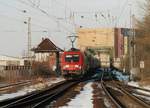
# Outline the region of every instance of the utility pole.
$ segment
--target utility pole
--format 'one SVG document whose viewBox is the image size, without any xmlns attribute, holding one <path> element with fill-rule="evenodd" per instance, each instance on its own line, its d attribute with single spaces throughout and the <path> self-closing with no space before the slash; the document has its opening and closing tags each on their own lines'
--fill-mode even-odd
<svg viewBox="0 0 150 108">
<path fill-rule="evenodd" d="M 135 37 L 135 31 L 136 33 L 135 28 L 135 19 L 136 21 L 135 16 L 133 13 L 132 18 L 132 25 L 133 25 L 132 29 L 133 33 L 132 32 L 133 37 L 132 40 L 133 38 L 132 42 L 133 52 L 133 66 L 136 67 L 136 55 L 135 54 L 136 50 Z"/>
<path fill-rule="evenodd" d="M 32 62 L 31 57 L 32 59 L 31 54 L 31 17 L 29 17 L 28 20 L 28 59 L 30 62 L 30 66 L 31 64 L 31 60 Z"/>
<path fill-rule="evenodd" d="M 135 24 L 134 19 L 135 21 L 134 16 L 134 14 L 132 14 L 131 6 L 132 6 L 130 3 L 130 30 L 131 32 L 129 38 L 129 54 L 130 56 L 129 57 L 130 61 L 129 59 L 130 63 L 130 69 L 131 77 L 132 79 L 132 75 L 137 73 L 138 69 L 135 64 L 136 60 L 135 62 L 135 46 L 136 48 L 135 43 L 135 29 L 134 24 L 135 26 L 134 22 Z"/>
<path fill-rule="evenodd" d="M 133 30 L 132 25 L 132 16 L 131 7 L 131 3 L 130 5 L 130 28 L 131 32 L 129 38 L 129 57 L 130 61 L 129 59 L 130 63 L 130 72 L 132 70 L 133 66 L 133 49 L 131 43 L 132 45 L 133 35 L 132 28 Z"/>
</svg>

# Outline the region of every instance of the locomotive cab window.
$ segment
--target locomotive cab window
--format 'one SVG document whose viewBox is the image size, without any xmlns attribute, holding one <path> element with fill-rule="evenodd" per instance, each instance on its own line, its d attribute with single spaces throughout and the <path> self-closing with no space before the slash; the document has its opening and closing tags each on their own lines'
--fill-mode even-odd
<svg viewBox="0 0 150 108">
<path fill-rule="evenodd" d="M 75 54 L 73 55 L 66 55 L 65 57 L 65 61 L 68 62 L 79 62 L 79 55 Z"/>
<path fill-rule="evenodd" d="M 73 62 L 79 62 L 79 55 L 74 55 L 72 56 Z"/>
</svg>

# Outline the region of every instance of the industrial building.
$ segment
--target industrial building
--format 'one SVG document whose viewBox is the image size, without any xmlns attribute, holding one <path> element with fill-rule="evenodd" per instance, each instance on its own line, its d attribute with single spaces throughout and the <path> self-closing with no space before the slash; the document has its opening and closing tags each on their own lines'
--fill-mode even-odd
<svg viewBox="0 0 150 108">
<path fill-rule="evenodd" d="M 77 42 L 77 47 L 81 49 L 81 50 L 85 50 L 86 48 L 90 48 L 95 50 L 97 54 L 97 58 L 98 56 L 100 60 L 102 65 L 105 66 L 111 65 L 110 64 L 110 62 L 111 58 L 116 66 L 116 67 L 120 67 L 121 63 L 121 58 L 128 54 L 128 40 L 127 31 L 130 29 L 118 28 L 97 28 L 93 29 L 89 28 L 81 28 L 77 30 L 77 35 L 79 36 Z"/>
<path fill-rule="evenodd" d="M 15 57 L 4 55 L 0 55 L 0 66 L 23 66 L 24 64 L 24 59 L 23 58 Z"/>
</svg>

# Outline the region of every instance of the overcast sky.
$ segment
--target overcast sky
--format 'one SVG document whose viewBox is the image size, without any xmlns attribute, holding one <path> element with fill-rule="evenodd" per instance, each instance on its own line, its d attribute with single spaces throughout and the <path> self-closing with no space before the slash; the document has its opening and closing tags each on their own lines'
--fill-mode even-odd
<svg viewBox="0 0 150 108">
<path fill-rule="evenodd" d="M 22 55 L 27 49 L 27 24 L 23 23 L 27 21 L 28 17 L 31 17 L 32 40 L 32 46 L 36 46 L 40 42 L 42 37 L 47 37 L 51 39 L 58 47 L 62 48 L 68 48 L 70 44 L 67 36 L 75 32 L 75 28 L 79 27 L 81 26 L 85 28 L 108 27 L 115 27 L 113 26 L 122 27 L 129 27 L 130 23 L 129 24 L 130 8 L 132 13 L 137 16 L 140 14 L 138 6 L 142 0 L 0 0 L 0 38 L 0 54 L 16 56 Z"/>
</svg>

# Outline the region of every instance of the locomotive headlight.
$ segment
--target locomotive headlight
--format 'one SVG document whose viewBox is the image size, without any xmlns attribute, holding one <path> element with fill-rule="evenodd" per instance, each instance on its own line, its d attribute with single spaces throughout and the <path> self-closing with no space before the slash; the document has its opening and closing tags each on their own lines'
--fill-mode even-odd
<svg viewBox="0 0 150 108">
<path fill-rule="evenodd" d="M 64 69 L 69 68 L 69 65 L 66 65 L 62 68 Z"/>
<path fill-rule="evenodd" d="M 81 66 L 79 65 L 75 65 L 75 68 L 81 68 Z"/>
</svg>

